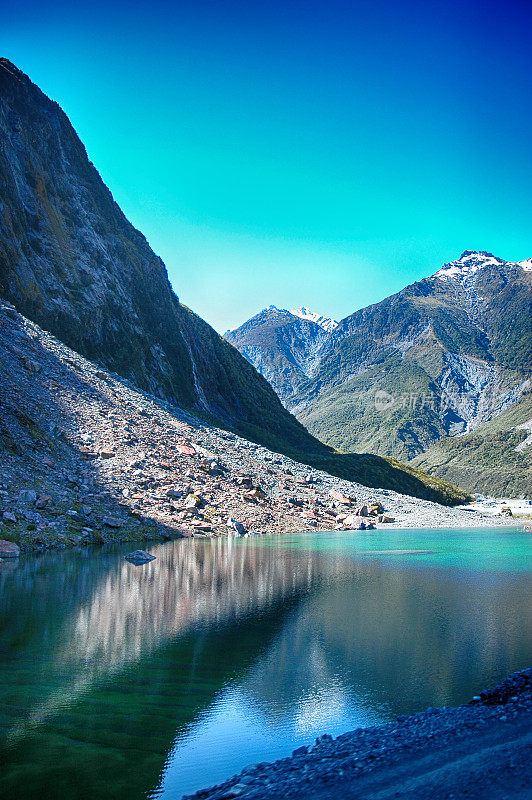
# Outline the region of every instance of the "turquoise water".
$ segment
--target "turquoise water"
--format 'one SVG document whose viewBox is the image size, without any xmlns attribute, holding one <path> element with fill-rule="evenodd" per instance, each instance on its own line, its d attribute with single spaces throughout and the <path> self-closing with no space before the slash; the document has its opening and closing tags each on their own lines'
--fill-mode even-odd
<svg viewBox="0 0 532 800">
<path fill-rule="evenodd" d="M 516 529 L 477 531 L 436 531 L 422 530 L 308 534 L 236 540 L 179 541 L 151 546 L 157 560 L 138 568 L 122 559 L 128 547 L 27 557 L 18 564 L 0 563 L 0 798 L 117 798 L 175 798 L 223 779 L 251 763 L 281 757 L 325 732 L 336 734 L 424 708 L 459 703 L 513 671 L 532 663 L 530 589 L 532 537 Z"/>
</svg>

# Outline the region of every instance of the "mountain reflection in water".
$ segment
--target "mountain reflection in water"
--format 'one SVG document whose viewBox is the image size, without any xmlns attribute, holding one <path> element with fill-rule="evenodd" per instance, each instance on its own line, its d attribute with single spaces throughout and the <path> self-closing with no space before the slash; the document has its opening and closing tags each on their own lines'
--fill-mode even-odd
<svg viewBox="0 0 532 800">
<path fill-rule="evenodd" d="M 283 755 L 318 732 L 336 733 L 430 705 L 457 703 L 506 672 L 525 666 L 531 655 L 523 610 L 527 602 L 527 574 L 458 575 L 453 571 L 346 558 L 340 548 L 328 553 L 292 548 L 283 542 L 219 540 L 211 542 L 180 541 L 151 547 L 158 560 L 140 568 L 125 562 L 122 550 L 56 554 L 24 559 L 16 569 L 0 573 L 0 745 L 2 798 L 107 798 L 180 797 L 182 793 L 221 779 L 250 762 Z"/>
</svg>

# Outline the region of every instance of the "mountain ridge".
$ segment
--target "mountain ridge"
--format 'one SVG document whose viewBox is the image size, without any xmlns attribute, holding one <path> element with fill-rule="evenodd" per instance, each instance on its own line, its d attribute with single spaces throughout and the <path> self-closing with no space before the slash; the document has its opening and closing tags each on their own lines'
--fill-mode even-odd
<svg viewBox="0 0 532 800">
<path fill-rule="evenodd" d="M 275 373 L 277 352 L 271 343 L 270 351 L 260 350 L 261 342 L 255 342 L 255 352 L 246 351 L 251 333 L 247 322 L 233 333 L 233 341 L 269 377 L 284 403 L 316 436 L 342 450 L 366 451 L 394 457 L 407 462 L 423 453 L 443 437 L 469 433 L 513 404 L 529 388 L 532 345 L 530 302 L 532 277 L 528 260 L 510 263 L 486 251 L 465 250 L 460 257 L 394 295 L 345 317 L 320 345 L 312 372 L 301 376 L 290 385 L 280 387 Z M 285 361 L 290 361 L 291 353 L 284 352 Z M 272 377 L 264 368 L 265 361 Z"/>
</svg>

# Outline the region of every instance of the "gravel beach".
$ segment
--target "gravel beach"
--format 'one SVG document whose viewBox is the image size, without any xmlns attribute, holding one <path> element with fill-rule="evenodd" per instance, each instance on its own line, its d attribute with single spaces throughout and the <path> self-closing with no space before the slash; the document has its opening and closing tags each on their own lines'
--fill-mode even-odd
<svg viewBox="0 0 532 800">
<path fill-rule="evenodd" d="M 430 709 L 380 726 L 352 731 L 334 739 L 326 734 L 319 737 L 312 747 L 299 747 L 290 757 L 268 764 L 252 765 L 222 784 L 188 796 L 188 800 L 230 800 L 237 797 L 249 800 L 271 800 L 280 798 L 300 800 L 331 800 L 335 798 L 377 800 L 404 798 L 411 800 L 470 798 L 481 800 L 525 800 L 531 797 L 532 777 L 532 668 L 511 675 L 496 687 L 471 700 L 468 704 L 454 708 Z"/>
</svg>

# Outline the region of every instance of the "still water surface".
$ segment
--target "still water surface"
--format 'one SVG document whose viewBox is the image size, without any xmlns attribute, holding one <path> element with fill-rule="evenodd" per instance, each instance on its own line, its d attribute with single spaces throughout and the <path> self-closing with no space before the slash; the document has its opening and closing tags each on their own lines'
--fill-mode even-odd
<svg viewBox="0 0 532 800">
<path fill-rule="evenodd" d="M 175 798 L 228 777 L 250 763 L 282 757 L 324 731 L 334 735 L 427 707 L 458 704 L 510 672 L 532 664 L 530 598 L 531 536 L 515 531 L 439 531 L 412 530 L 300 535 L 239 540 L 179 541 L 151 547 L 158 560 L 139 568 L 122 559 L 129 548 L 48 554 L 0 565 L 0 797 L 21 800 Z"/>
</svg>

